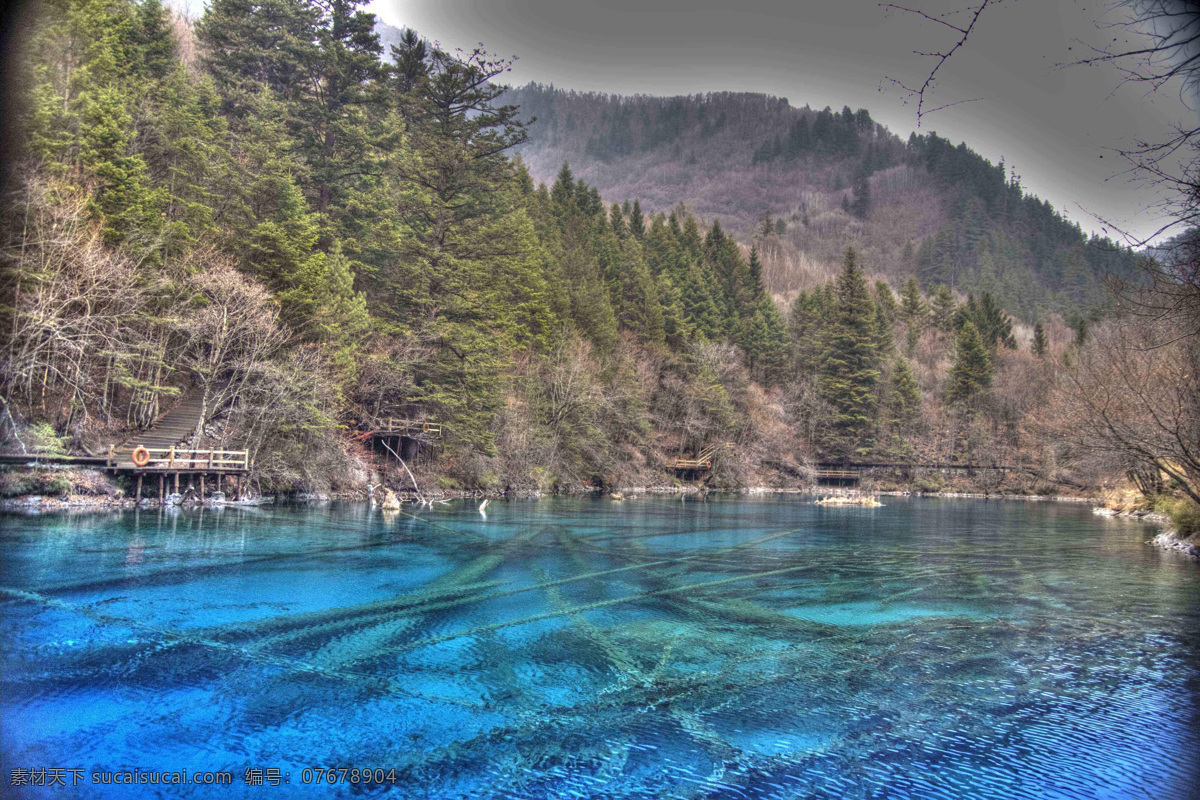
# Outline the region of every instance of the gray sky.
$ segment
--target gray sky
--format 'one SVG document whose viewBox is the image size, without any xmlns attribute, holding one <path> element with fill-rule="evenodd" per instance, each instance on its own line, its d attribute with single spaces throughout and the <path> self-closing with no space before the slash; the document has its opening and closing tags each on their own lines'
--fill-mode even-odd
<svg viewBox="0 0 1200 800">
<path fill-rule="evenodd" d="M 957 36 L 948 28 L 882 8 L 873 0 L 773 1 L 764 0 L 667 2 L 647 0 L 375 0 L 369 8 L 397 28 L 406 25 L 447 48 L 470 48 L 481 42 L 493 53 L 519 58 L 509 78 L 514 85 L 534 81 L 582 91 L 668 95 L 729 90 L 759 92 L 785 97 L 795 106 L 868 108 L 874 117 L 903 138 L 916 127 L 915 101 L 905 105 L 903 91 L 879 87 L 886 75 L 919 86 L 935 62 L 911 51 L 948 49 Z M 1106 36 L 1094 24 L 1106 3 L 1086 0 L 1007 0 L 984 12 L 969 42 L 942 69 L 932 105 L 981 97 L 925 117 L 921 129 L 968 145 L 986 157 L 1015 165 L 1024 185 L 1089 230 L 1101 230 L 1094 214 L 1146 236 L 1158 227 L 1154 213 L 1145 211 L 1155 197 L 1118 174 L 1125 163 L 1111 150 L 1136 137 L 1157 141 L 1172 123 L 1196 117 L 1180 101 L 1177 87 L 1147 98 L 1144 87 L 1119 84 L 1119 76 L 1108 67 L 1055 69 Z M 905 4 L 933 13 L 961 8 L 973 0 L 916 0 Z"/>
</svg>

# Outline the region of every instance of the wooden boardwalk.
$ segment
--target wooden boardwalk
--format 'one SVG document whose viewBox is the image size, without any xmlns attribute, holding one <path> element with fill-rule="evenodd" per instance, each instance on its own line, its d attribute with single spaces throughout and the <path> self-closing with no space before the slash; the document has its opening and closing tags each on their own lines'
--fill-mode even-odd
<svg viewBox="0 0 1200 800">
<path fill-rule="evenodd" d="M 241 497 L 242 476 L 249 473 L 253 466 L 247 450 L 226 450 L 191 448 L 184 445 L 202 430 L 204 409 L 203 390 L 196 388 L 186 393 L 177 405 L 157 419 L 150 429 L 133 435 L 120 444 L 110 446 L 105 461 L 105 468 L 115 473 L 129 473 L 136 476 L 136 497 L 140 501 L 145 476 L 158 476 L 159 497 L 165 497 L 167 479 L 171 480 L 175 494 L 180 492 L 180 478 L 185 479 L 189 487 L 198 482 L 199 497 L 204 498 L 208 476 L 214 477 L 214 490 L 222 492 L 227 478 L 233 480 L 235 496 Z"/>
</svg>

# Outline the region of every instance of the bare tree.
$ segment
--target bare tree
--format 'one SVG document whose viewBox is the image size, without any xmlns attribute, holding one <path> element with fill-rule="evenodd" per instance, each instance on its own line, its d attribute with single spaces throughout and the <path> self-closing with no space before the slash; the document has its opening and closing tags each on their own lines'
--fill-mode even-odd
<svg viewBox="0 0 1200 800">
<path fill-rule="evenodd" d="M 1187 495 L 1200 504 L 1200 341 L 1191 337 L 1176 337 L 1164 345 L 1159 323 L 1138 316 L 1130 315 L 1096 325 L 1084 346 L 1076 350 L 1062 371 L 1063 380 L 1051 406 L 1058 411 L 1049 432 L 1076 445 L 1087 458 L 1100 460 L 1133 475 L 1165 475 Z"/>
<path fill-rule="evenodd" d="M 263 288 L 246 280 L 226 261 L 213 257 L 187 283 L 189 313 L 180 316 L 176 329 L 183 339 L 179 362 L 198 377 L 205 394 L 201 423 L 215 410 L 220 409 L 240 396 L 259 366 L 277 354 L 284 344 L 286 336 L 268 292 Z"/>
</svg>

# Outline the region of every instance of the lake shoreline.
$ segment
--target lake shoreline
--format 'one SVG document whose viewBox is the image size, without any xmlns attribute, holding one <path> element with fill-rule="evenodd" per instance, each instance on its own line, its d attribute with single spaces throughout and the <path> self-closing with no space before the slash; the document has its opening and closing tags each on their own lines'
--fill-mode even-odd
<svg viewBox="0 0 1200 800">
<path fill-rule="evenodd" d="M 576 497 L 590 494 L 610 497 L 619 502 L 653 496 L 706 497 L 710 495 L 776 495 L 914 497 L 1031 502 L 1053 502 L 1075 504 L 1093 504 L 1096 515 L 1132 519 L 1160 526 L 1160 530 L 1148 543 L 1162 549 L 1180 553 L 1200 563 L 1200 542 L 1181 536 L 1162 514 L 1138 511 L 1116 511 L 1102 506 L 1104 499 L 1094 496 L 1013 494 L 972 492 L 927 492 L 895 489 L 874 491 L 831 487 L 782 487 L 760 486 L 712 489 L 690 484 L 637 486 L 571 491 L 501 491 L 436 489 L 419 495 L 412 489 L 395 491 L 403 504 L 417 506 L 424 500 L 430 504 L 461 500 L 536 500 L 545 497 Z M 101 513 L 172 507 L 181 508 L 251 508 L 266 505 L 298 505 L 337 502 L 370 503 L 366 490 L 322 493 L 299 493 L 291 496 L 254 498 L 244 501 L 199 501 L 192 499 L 183 503 L 171 503 L 145 497 L 140 504 L 120 490 L 110 476 L 103 476 L 111 486 L 112 494 L 71 494 L 64 496 L 27 495 L 0 499 L 0 512 L 27 515 Z M 96 488 L 96 475 L 91 475 L 90 486 Z M 378 496 L 373 505 L 380 505 Z"/>
<path fill-rule="evenodd" d="M 773 495 L 822 495 L 928 497 L 960 499 L 1014 500 L 1031 502 L 1097 503 L 1099 498 L 1088 496 L 1016 494 L 973 492 L 924 492 L 916 490 L 867 490 L 818 486 L 798 487 L 757 486 L 708 488 L 693 484 L 679 485 L 662 484 L 589 489 L 580 488 L 574 491 L 433 489 L 419 494 L 412 489 L 393 490 L 404 504 L 418 504 L 422 501 L 439 502 L 459 499 L 468 500 L 538 499 L 544 497 L 568 497 L 592 494 L 634 499 L 645 496 Z M 334 492 L 304 492 L 241 502 L 227 501 L 221 502 L 190 500 L 184 503 L 171 503 L 144 497 L 140 504 L 123 492 L 109 476 L 105 476 L 111 485 L 98 491 L 94 479 L 90 484 L 91 492 L 60 495 L 28 494 L 0 499 L 0 511 L 39 513 L 94 511 L 98 512 L 173 505 L 189 507 L 202 506 L 234 507 L 249 506 L 264 500 L 281 504 L 335 502 L 370 502 L 366 489 Z"/>
</svg>

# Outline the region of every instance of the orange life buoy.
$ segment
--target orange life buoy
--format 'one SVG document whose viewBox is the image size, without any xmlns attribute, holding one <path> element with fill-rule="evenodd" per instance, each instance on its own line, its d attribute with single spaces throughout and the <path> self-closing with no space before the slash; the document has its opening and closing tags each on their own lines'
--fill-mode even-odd
<svg viewBox="0 0 1200 800">
<path fill-rule="evenodd" d="M 139 446 L 132 452 L 132 460 L 135 465 L 141 467 L 146 465 L 150 459 L 149 451 L 145 447 Z"/>
</svg>

